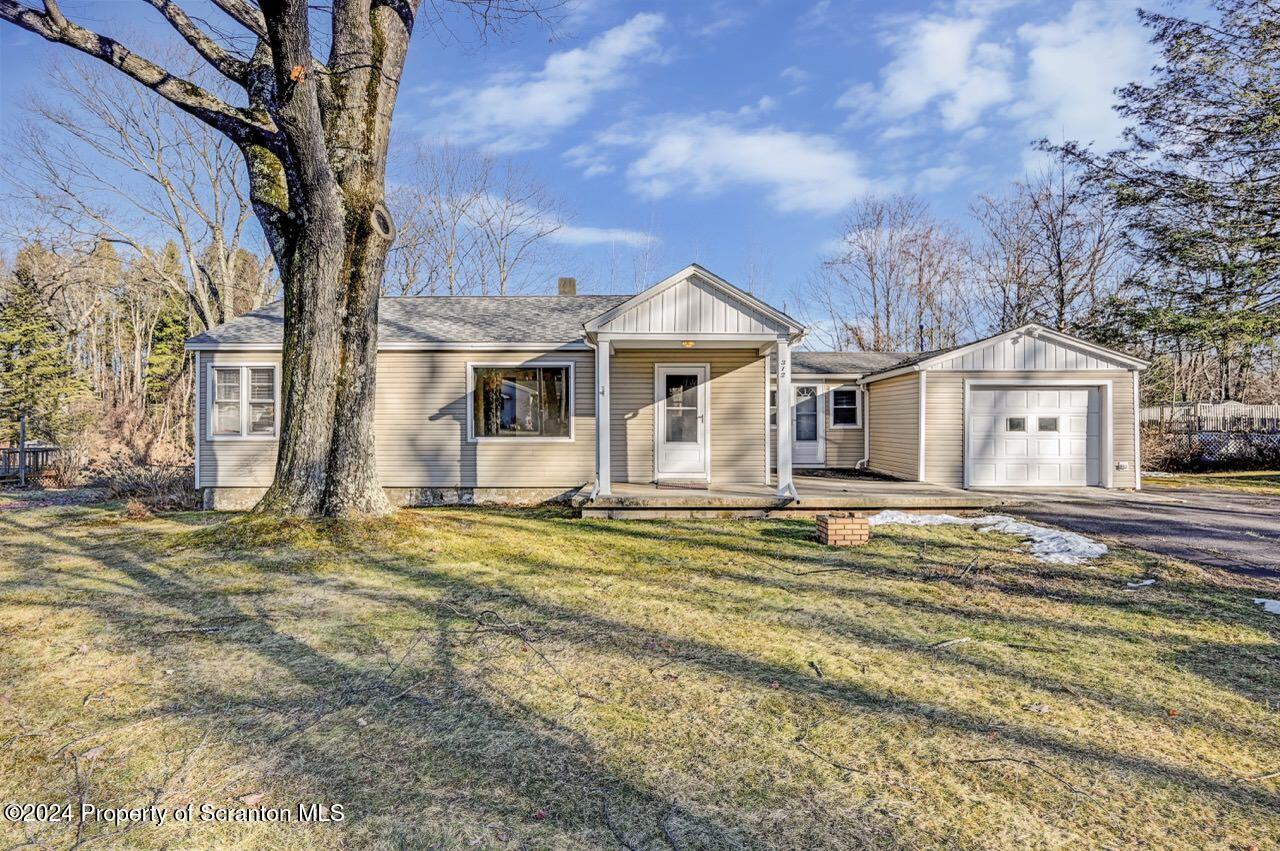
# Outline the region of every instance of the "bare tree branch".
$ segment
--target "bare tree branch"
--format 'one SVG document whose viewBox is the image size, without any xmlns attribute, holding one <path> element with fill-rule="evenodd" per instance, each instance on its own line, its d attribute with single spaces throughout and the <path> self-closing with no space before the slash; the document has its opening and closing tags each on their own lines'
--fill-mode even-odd
<svg viewBox="0 0 1280 851">
<path fill-rule="evenodd" d="M 265 20 L 260 10 L 244 0 L 212 0 L 216 6 L 242 26 L 251 31 L 260 39 L 264 41 L 267 39 L 267 30 Z"/>
<path fill-rule="evenodd" d="M 197 26 L 180 6 L 170 0 L 144 0 L 150 5 L 159 11 L 184 40 L 218 71 L 232 81 L 243 85 L 248 71 L 248 62 L 233 55 L 216 42 L 212 37 Z"/>
<path fill-rule="evenodd" d="M 64 44 L 111 65 L 190 114 L 222 132 L 235 141 L 267 141 L 276 134 L 276 128 L 262 116 L 233 106 L 201 87 L 172 73 L 150 60 L 135 53 L 120 42 L 87 29 L 67 20 L 54 0 L 45 0 L 45 13 L 13 0 L 0 0 L 0 19 L 6 20 L 52 42 Z"/>
</svg>

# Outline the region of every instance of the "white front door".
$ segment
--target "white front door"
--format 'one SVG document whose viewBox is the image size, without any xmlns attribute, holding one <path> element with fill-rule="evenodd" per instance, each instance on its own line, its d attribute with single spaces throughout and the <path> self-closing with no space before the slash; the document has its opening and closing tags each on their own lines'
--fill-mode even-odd
<svg viewBox="0 0 1280 851">
<path fill-rule="evenodd" d="M 709 480 L 708 423 L 708 391 L 709 369 L 707 365 L 657 365 L 655 378 L 656 431 L 655 474 L 657 479 Z"/>
<path fill-rule="evenodd" d="M 1100 393 L 1095 387 L 1010 386 L 971 389 L 968 421 L 969 485 L 976 486 L 1022 485 L 1027 486 L 1080 486 L 1101 484 L 1100 453 Z"/>
<path fill-rule="evenodd" d="M 821 385 L 797 383 L 793 385 L 793 466 L 823 466 L 825 453 L 824 446 L 825 429 L 822 415 L 821 394 Z"/>
</svg>

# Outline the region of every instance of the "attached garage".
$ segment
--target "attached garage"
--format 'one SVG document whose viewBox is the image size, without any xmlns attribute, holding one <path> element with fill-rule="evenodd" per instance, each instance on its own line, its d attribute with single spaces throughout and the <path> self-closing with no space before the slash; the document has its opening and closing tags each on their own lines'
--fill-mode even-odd
<svg viewBox="0 0 1280 851">
<path fill-rule="evenodd" d="M 1033 324 L 974 343 L 921 356 L 865 377 L 868 414 L 867 468 L 900 478 L 959 487 L 1141 487 L 1137 409 L 1140 372 L 1147 367 L 1144 360 Z"/>
<path fill-rule="evenodd" d="M 968 455 L 966 463 L 968 485 L 978 487 L 1010 485 L 1033 486 L 1103 486 L 1099 451 L 1103 441 L 1099 402 L 1105 391 L 1098 386 L 1028 385 L 974 385 L 970 382 L 966 446 Z"/>
</svg>

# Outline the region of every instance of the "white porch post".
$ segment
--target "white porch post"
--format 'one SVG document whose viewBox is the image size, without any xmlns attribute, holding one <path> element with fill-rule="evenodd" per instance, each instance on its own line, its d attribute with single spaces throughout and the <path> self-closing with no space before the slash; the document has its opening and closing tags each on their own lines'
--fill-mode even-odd
<svg viewBox="0 0 1280 851">
<path fill-rule="evenodd" d="M 596 484 L 596 495 L 607 496 L 611 494 L 610 403 L 610 352 L 611 344 L 607 336 L 599 335 L 597 339 L 595 364 L 596 368 Z"/>
<path fill-rule="evenodd" d="M 791 357 L 789 341 L 786 337 L 780 337 L 777 344 L 777 489 L 779 496 L 796 496 L 792 473 L 792 455 L 793 405 L 791 375 Z"/>
</svg>

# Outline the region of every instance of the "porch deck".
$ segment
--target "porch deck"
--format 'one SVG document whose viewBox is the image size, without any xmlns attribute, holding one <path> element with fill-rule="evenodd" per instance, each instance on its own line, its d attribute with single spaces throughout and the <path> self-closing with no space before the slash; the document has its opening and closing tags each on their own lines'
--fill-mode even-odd
<svg viewBox="0 0 1280 851">
<path fill-rule="evenodd" d="M 599 497 L 582 505 L 582 517 L 589 518 L 635 519 L 709 518 L 740 518 L 808 516 L 827 511 L 877 511 L 886 509 L 955 511 L 983 509 L 1007 503 L 1006 497 L 990 492 L 975 492 L 924 483 L 893 481 L 864 477 L 844 478 L 796 474 L 794 480 L 799 499 L 779 497 L 771 485 L 717 485 L 705 490 L 647 484 L 614 483 L 611 496 Z"/>
</svg>

